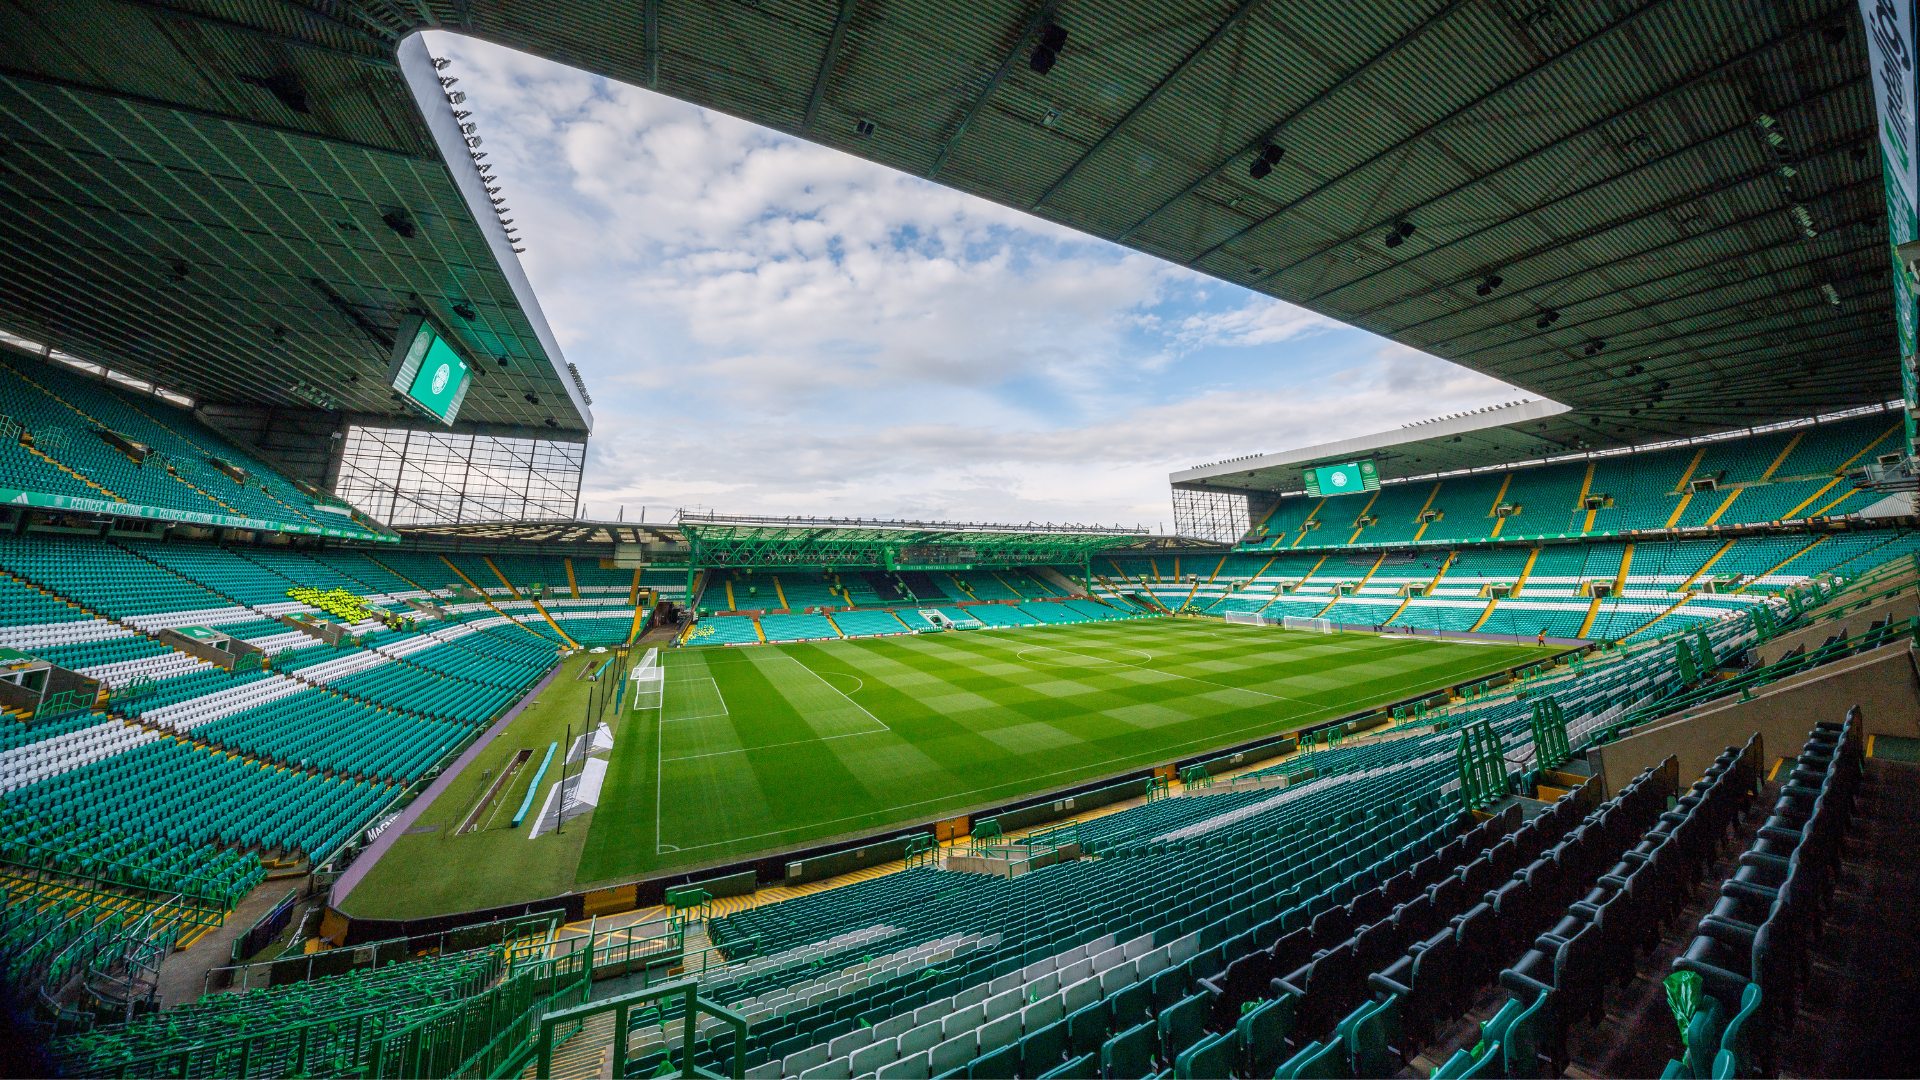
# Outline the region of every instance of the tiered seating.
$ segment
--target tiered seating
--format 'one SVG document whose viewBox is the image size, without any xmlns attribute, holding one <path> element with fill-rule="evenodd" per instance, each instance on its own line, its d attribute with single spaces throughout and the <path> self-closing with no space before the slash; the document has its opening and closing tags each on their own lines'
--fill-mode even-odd
<svg viewBox="0 0 1920 1080">
<path fill-rule="evenodd" d="M 688 628 L 682 643 L 693 645 L 707 645 L 759 643 L 762 639 L 752 618 L 743 616 L 701 617 Z"/>
<path fill-rule="evenodd" d="M 163 740 L 54 776 L 10 794 L 8 803 L 46 817 L 85 823 L 100 829 L 153 834 L 177 843 L 218 843 L 313 854 L 330 853 L 401 789 L 385 783 L 326 778 L 317 773 L 280 769 Z"/>
<path fill-rule="evenodd" d="M 835 639 L 842 636 L 828 617 L 821 615 L 793 615 L 769 614 L 761 617 L 760 622 L 761 629 L 768 641 L 788 641 L 812 639 Z"/>
<path fill-rule="evenodd" d="M 843 634 L 848 637 L 910 633 L 909 627 L 892 611 L 848 611 L 833 613 L 832 620 Z"/>
<path fill-rule="evenodd" d="M 235 602 L 195 584 L 113 544 L 62 538 L 0 536 L 0 564 L 14 575 L 79 602 L 110 617 L 121 619 L 160 612 L 195 611 L 230 608 Z"/>
<path fill-rule="evenodd" d="M 66 1076 L 114 1075 L 131 1062 L 151 1058 L 181 1047 L 225 1042 L 240 1033 L 266 1034 L 280 1028 L 308 1023 L 316 1017 L 350 1018 L 373 1010 L 402 1017 L 452 999 L 485 992 L 508 968 L 504 951 L 496 947 L 379 966 L 361 971 L 240 994 L 211 994 L 189 1005 L 59 1040 L 54 1050 Z M 334 1061 L 364 1053 L 350 1020 L 320 1032 L 304 1050 L 308 1061 Z M 294 1059 L 275 1053 L 250 1057 L 251 1066 L 280 1075 L 296 1071 Z"/>
<path fill-rule="evenodd" d="M 1250 548 L 1296 550 L 1352 544 L 1390 546 L 1412 542 L 1487 540 L 1498 523 L 1501 537 L 1533 537 L 1722 524 L 1765 522 L 1858 512 L 1877 498 L 1835 480 L 1875 446 L 1884 451 L 1894 430 L 1890 415 L 1847 418 L 1826 424 L 1646 452 L 1522 467 L 1507 471 L 1387 484 L 1376 494 L 1315 499 L 1302 494 L 1286 496 L 1252 531 Z M 1614 505 L 1589 512 L 1580 506 L 1581 494 L 1611 498 Z M 1717 480 L 1719 490 L 1682 491 L 1682 482 Z M 1503 522 L 1493 515 L 1497 499 L 1521 509 Z M 1357 521 L 1363 509 L 1379 523 L 1362 528 Z M 1442 516 L 1422 527 L 1421 511 L 1437 511 Z"/>
<path fill-rule="evenodd" d="M 898 576 L 905 585 L 913 598 L 919 601 L 936 601 L 950 599 L 952 595 L 936 581 L 933 575 L 925 572 L 903 571 Z"/>
<path fill-rule="evenodd" d="M 1012 627 L 1041 625 L 1041 621 L 1018 606 L 991 604 L 977 604 L 961 610 L 989 627 Z"/>
<path fill-rule="evenodd" d="M 999 575 L 992 572 L 975 570 L 959 572 L 951 576 L 959 581 L 973 598 L 984 600 L 1017 600 L 1024 599 L 1023 595 L 1007 584 Z"/>
<path fill-rule="evenodd" d="M 1696 1013 L 1684 1063 L 1668 1074 L 1693 1077 L 1751 1074 L 1773 1059 L 1769 1042 L 1789 1035 L 1808 965 L 1807 950 L 1821 932 L 1822 912 L 1836 886 L 1856 792 L 1861 781 L 1864 736 L 1857 706 L 1841 723 L 1819 722 L 1801 749 L 1776 802 L 1734 875 L 1720 886 L 1720 898 L 1698 927 L 1698 934 L 1673 967 L 1701 975 L 1710 1001 Z"/>
<path fill-rule="evenodd" d="M 131 503 L 248 517 L 289 524 L 339 526 L 348 522 L 343 515 L 314 511 L 314 500 L 294 488 L 275 468 L 183 412 L 149 397 L 135 398 L 59 367 L 10 358 L 0 365 L 0 383 L 7 388 L 0 408 L 22 422 L 51 457 Z M 92 433 L 100 425 L 150 447 L 158 456 L 142 466 Z M 208 462 L 214 456 L 247 471 L 250 480 L 243 485 Z M 64 493 L 101 497 L 98 491 L 89 489 Z M 46 470 L 34 470 L 34 479 L 46 478 Z"/>
</svg>

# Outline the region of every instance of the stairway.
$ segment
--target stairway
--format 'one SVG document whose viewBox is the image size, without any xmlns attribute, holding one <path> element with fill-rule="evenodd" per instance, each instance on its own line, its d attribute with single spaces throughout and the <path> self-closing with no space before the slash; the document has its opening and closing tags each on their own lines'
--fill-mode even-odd
<svg viewBox="0 0 1920 1080">
<path fill-rule="evenodd" d="M 553 1052 L 550 1075 L 555 1080 L 594 1080 L 611 1076 L 611 1054 L 614 1029 L 614 1013 L 608 1012 L 589 1017 L 575 1033 L 556 1046 Z M 530 1062 L 520 1075 L 525 1080 L 530 1080 L 537 1075 L 538 1058 Z"/>
</svg>

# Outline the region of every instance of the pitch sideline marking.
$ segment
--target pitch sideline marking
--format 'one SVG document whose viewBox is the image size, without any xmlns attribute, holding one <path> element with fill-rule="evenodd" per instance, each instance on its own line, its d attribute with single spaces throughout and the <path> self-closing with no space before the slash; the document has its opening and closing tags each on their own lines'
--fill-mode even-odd
<svg viewBox="0 0 1920 1080">
<path fill-rule="evenodd" d="M 841 696 L 850 704 L 864 714 L 885 732 L 892 732 L 890 726 L 881 721 L 868 710 L 849 696 L 797 658 L 784 653 L 781 657 L 794 663 L 820 683 Z M 857 732 L 847 734 L 877 734 L 881 732 Z"/>
<path fill-rule="evenodd" d="M 858 814 L 847 815 L 823 821 L 815 822 L 800 828 L 809 828 L 832 825 L 846 821 L 851 821 L 870 817 L 876 814 L 883 815 L 891 815 L 903 810 L 972 795 L 978 795 L 1000 790 L 1007 787 L 1030 783 L 1043 777 L 1059 775 L 1078 771 L 1086 766 L 1082 765 L 1066 769 L 1055 770 L 1041 775 L 1007 783 L 945 794 L 939 797 L 866 812 Z M 660 794 L 664 786 L 664 772 L 662 764 L 656 770 L 656 854 L 677 853 L 700 850 L 708 848 L 725 846 L 782 835 L 794 830 L 789 829 L 774 830 L 753 834 L 749 834 L 683 848 L 661 844 L 660 828 L 662 820 L 660 814 L 661 807 Z M 1168 751 L 1204 743 L 1215 743 L 1219 736 L 1219 732 L 1213 735 L 1158 748 L 1146 757 L 1155 757 L 1164 756 Z M 1221 687 L 1225 689 L 1244 689 L 1211 682 L 1186 676 L 1173 675 L 1170 673 L 1156 672 L 1162 674 L 1167 674 L 1175 678 L 1187 679 Z M 1107 759 L 1096 764 L 1107 765 L 1131 761 L 1134 757 L 1122 756 Z M 1341 706 L 1330 705 L 1319 707 L 1304 715 L 1330 710 Z M 739 660 L 715 661 L 707 661 L 710 665 L 714 663 L 742 663 L 751 661 L 743 658 Z M 843 738 L 866 734 L 878 734 L 876 732 L 852 733 L 847 735 L 826 737 L 827 738 Z M 1416 638 L 1406 643 L 1408 646 L 1426 643 Z M 1016 629 L 1041 629 L 1037 627 L 1023 627 L 1019 628 L 1004 628 L 997 632 Z M 972 633 L 996 634 L 995 629 L 985 631 L 973 631 Z M 737 753 L 756 748 L 744 748 L 739 751 L 728 751 L 720 753 Z M 802 743 L 808 742 L 825 741 L 821 739 L 798 740 Z M 1253 729 L 1247 728 L 1233 732 L 1236 734 Z M 809 672 L 820 678 L 820 674 L 808 668 Z M 1304 704 L 1296 699 L 1282 698 L 1282 699 Z M 787 656 L 799 664 L 798 658 Z M 1260 691 L 1248 691 L 1257 694 L 1264 694 Z M 657 739 L 657 748 L 663 749 Z M 1280 697 L 1277 695 L 1265 694 L 1270 697 Z M 1207 631 L 1199 631 L 1200 634 L 1207 634 Z M 1354 704 L 1350 701 L 1344 705 Z M 791 744 L 773 744 L 777 745 L 793 745 Z M 677 758 L 671 760 L 684 760 Z M 800 664 L 805 669 L 805 664 Z"/>
<path fill-rule="evenodd" d="M 1243 687 L 1237 687 L 1197 678 L 1145 667 L 1144 665 L 1128 664 L 1117 661 L 1105 661 L 1116 665 L 1159 674 L 1172 678 L 1198 682 L 1223 689 L 1251 693 L 1272 699 L 1288 701 L 1300 704 L 1310 704 L 1303 700 Z M 1034 648 L 1065 652 L 1071 655 L 1081 655 L 1062 648 L 1044 646 L 1034 646 L 1016 653 L 1016 657 L 1024 659 L 1024 653 Z M 1311 709 L 1302 716 L 1310 716 L 1319 712 L 1327 711 L 1332 706 L 1319 706 Z M 1083 657 L 1089 659 L 1103 660 L 1105 658 Z"/>
</svg>

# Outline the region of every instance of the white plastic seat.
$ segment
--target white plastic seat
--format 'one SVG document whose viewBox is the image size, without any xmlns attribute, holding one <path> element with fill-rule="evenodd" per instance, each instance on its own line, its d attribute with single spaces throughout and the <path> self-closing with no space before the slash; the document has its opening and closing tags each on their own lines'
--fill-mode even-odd
<svg viewBox="0 0 1920 1080">
<path fill-rule="evenodd" d="M 985 1022 L 986 1016 L 983 1004 L 977 1004 L 964 1009 L 956 1010 L 944 1017 L 941 1022 L 943 1032 L 949 1040 L 963 1032 L 970 1032 Z"/>
<path fill-rule="evenodd" d="M 984 1019 L 990 1021 L 1017 1011 L 1025 1004 L 1026 998 L 1025 986 L 1021 986 L 988 998 L 983 1004 L 984 1010 Z"/>
<path fill-rule="evenodd" d="M 847 1059 L 843 1057 L 833 1059 L 800 1074 L 801 1080 L 851 1080 L 852 1076 Z"/>
<path fill-rule="evenodd" d="M 828 1057 L 838 1057 L 851 1054 L 855 1050 L 865 1047 L 873 1041 L 873 1030 L 869 1028 L 856 1028 L 831 1040 L 828 1045 Z"/>
<path fill-rule="evenodd" d="M 927 1054 L 929 1071 L 934 1075 L 943 1074 L 966 1064 L 977 1056 L 978 1042 L 976 1032 L 970 1029 L 964 1033 L 937 1044 Z"/>
<path fill-rule="evenodd" d="M 938 1019 L 909 1029 L 898 1036 L 898 1048 L 902 1056 L 930 1049 L 945 1038 L 942 1025 Z"/>
<path fill-rule="evenodd" d="M 850 1069 L 857 1075 L 872 1072 L 894 1061 L 898 1053 L 897 1041 L 893 1038 L 874 1042 L 855 1051 L 850 1056 Z"/>
<path fill-rule="evenodd" d="M 1023 1030 L 1030 1034 L 1065 1017 L 1064 996 L 1057 993 L 1034 1002 L 1021 1010 L 1021 1021 Z"/>
<path fill-rule="evenodd" d="M 930 1074 L 930 1055 L 924 1052 L 904 1056 L 892 1063 L 884 1066 L 877 1073 L 878 1080 L 928 1080 Z"/>
<path fill-rule="evenodd" d="M 989 1053 L 1017 1042 L 1023 1033 L 1019 1013 L 1010 1013 L 983 1025 L 978 1032 L 979 1053 L 984 1054 Z"/>
</svg>

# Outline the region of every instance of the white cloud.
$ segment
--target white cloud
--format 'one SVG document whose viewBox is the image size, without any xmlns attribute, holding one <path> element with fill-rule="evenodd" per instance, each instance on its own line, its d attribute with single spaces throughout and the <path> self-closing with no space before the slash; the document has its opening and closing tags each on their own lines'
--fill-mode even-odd
<svg viewBox="0 0 1920 1080">
<path fill-rule="evenodd" d="M 1181 322 L 1177 337 L 1187 346 L 1211 345 L 1252 346 L 1276 344 L 1315 332 L 1338 328 L 1342 325 L 1324 316 L 1272 298 L 1254 295 L 1242 307 L 1230 311 L 1191 315 Z"/>
<path fill-rule="evenodd" d="M 474 41 L 435 34 L 435 53 L 452 57 L 529 248 L 522 260 L 562 344 L 594 392 L 596 421 L 584 493 L 589 513 L 610 517 L 617 505 L 704 505 L 738 512 L 884 514 L 981 519 L 1159 522 L 1167 517 L 1167 472 L 1202 462 L 1372 431 L 1513 396 L 1511 388 L 1324 318 L 982 200 L 692 106 Z"/>
</svg>

